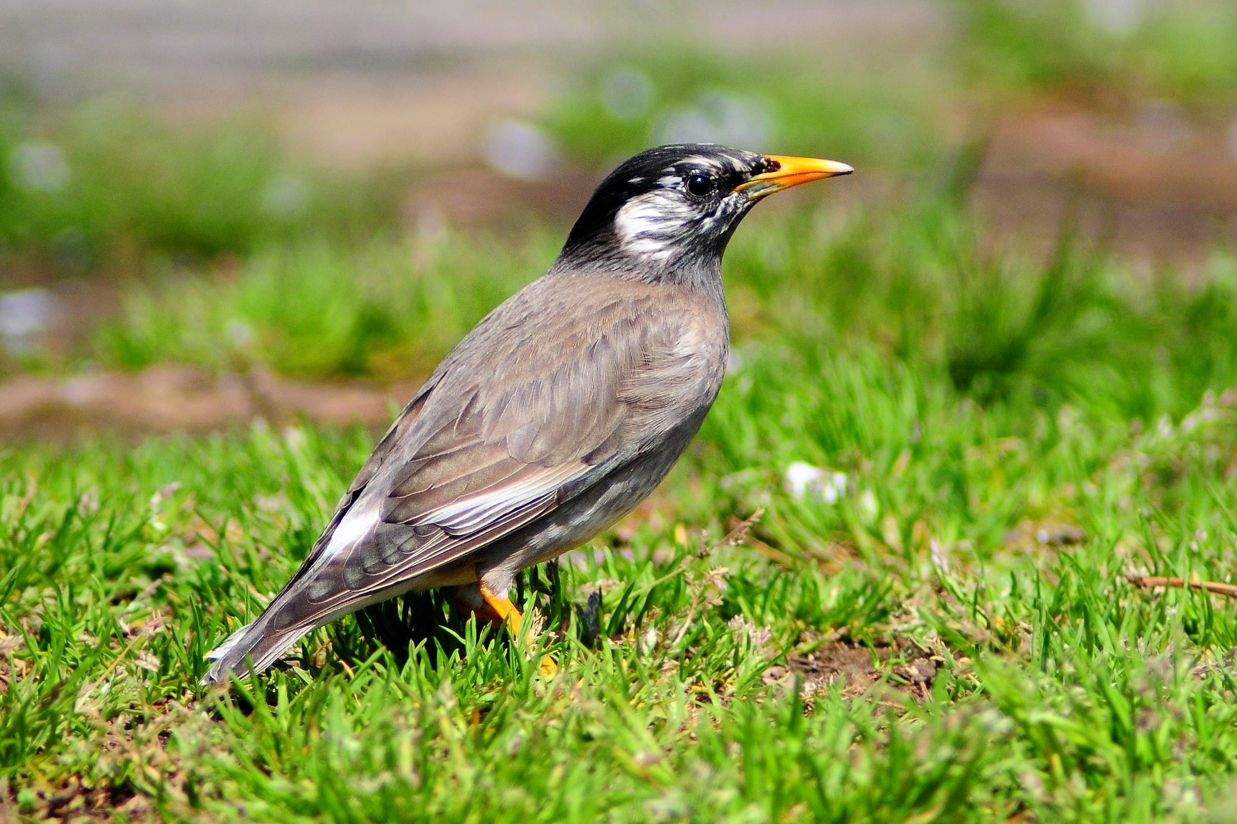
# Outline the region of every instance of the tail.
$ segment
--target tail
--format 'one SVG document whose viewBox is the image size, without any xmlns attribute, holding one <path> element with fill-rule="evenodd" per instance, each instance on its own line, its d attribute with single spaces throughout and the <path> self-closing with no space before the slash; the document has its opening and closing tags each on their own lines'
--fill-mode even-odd
<svg viewBox="0 0 1237 824">
<path fill-rule="evenodd" d="M 284 629 L 275 630 L 271 625 L 274 609 L 269 607 L 258 619 L 240 628 L 205 657 L 215 662 L 201 681 L 204 685 L 226 680 L 230 672 L 241 677 L 262 672 L 298 641 L 315 628 L 315 624 L 294 624 Z"/>
</svg>

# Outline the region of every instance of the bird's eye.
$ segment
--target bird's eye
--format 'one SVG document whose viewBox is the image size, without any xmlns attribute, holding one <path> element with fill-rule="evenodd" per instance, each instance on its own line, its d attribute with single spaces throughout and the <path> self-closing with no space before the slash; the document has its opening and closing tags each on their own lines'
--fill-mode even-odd
<svg viewBox="0 0 1237 824">
<path fill-rule="evenodd" d="M 714 180 L 705 174 L 697 173 L 689 176 L 686 183 L 686 189 L 689 194 L 694 197 L 701 198 L 705 197 L 713 192 L 716 185 Z"/>
</svg>

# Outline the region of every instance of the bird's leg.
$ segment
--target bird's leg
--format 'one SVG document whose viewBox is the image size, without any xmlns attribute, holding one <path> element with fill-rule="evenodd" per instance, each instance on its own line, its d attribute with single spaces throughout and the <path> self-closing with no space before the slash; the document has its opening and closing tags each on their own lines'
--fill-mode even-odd
<svg viewBox="0 0 1237 824">
<path fill-rule="evenodd" d="M 496 593 L 479 580 L 476 591 L 468 591 L 466 595 L 461 592 L 457 597 L 457 603 L 469 609 L 479 618 L 485 620 L 494 625 L 506 625 L 518 642 L 524 643 L 525 639 L 521 635 L 522 616 L 518 609 L 507 596 Z M 549 655 L 542 657 L 539 669 L 543 675 L 550 676 L 557 672 L 557 665 Z M 481 603 L 476 603 L 476 594 L 479 594 Z"/>
<path fill-rule="evenodd" d="M 500 595 L 494 592 L 483 582 L 479 582 L 478 587 L 484 604 L 485 616 L 492 623 L 501 625 L 505 623 L 511 630 L 512 634 L 518 637 L 523 616 L 506 595 Z"/>
<path fill-rule="evenodd" d="M 522 638 L 520 631 L 523 616 L 506 595 L 500 595 L 494 592 L 483 582 L 479 582 L 478 586 L 486 608 L 498 618 L 497 623 L 505 623 L 520 643 L 526 643 L 526 639 Z M 543 676 L 551 676 L 557 673 L 558 668 L 556 662 L 548 655 L 544 655 L 538 668 Z"/>
</svg>

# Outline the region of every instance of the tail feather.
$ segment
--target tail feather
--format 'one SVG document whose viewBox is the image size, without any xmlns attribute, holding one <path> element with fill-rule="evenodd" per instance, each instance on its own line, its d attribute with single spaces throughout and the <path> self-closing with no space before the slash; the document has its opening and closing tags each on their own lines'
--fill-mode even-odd
<svg viewBox="0 0 1237 824">
<path fill-rule="evenodd" d="M 232 633 L 218 646 L 207 653 L 205 657 L 209 660 L 218 660 L 222 658 L 240 642 L 256 622 L 250 622 Z"/>
<path fill-rule="evenodd" d="M 257 620 L 240 628 L 205 657 L 215 662 L 202 680 L 202 685 L 226 680 L 228 673 L 234 673 L 239 677 L 244 677 L 251 673 L 260 673 L 268 667 L 288 649 L 312 630 L 314 626 L 294 626 L 274 632 L 269 626 L 270 609 Z"/>
</svg>

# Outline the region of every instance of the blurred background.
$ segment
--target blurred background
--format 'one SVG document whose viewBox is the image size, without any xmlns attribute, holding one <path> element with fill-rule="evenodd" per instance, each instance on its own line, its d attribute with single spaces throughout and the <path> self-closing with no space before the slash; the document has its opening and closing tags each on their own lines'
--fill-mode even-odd
<svg viewBox="0 0 1237 824">
<path fill-rule="evenodd" d="M 491 307 L 544 270 L 592 188 L 623 157 L 663 141 L 717 141 L 760 151 L 828 157 L 855 165 L 858 173 L 763 204 L 739 232 L 726 265 L 738 357 L 750 346 L 854 350 L 944 376 L 957 392 L 984 405 L 1017 396 L 1045 403 L 1097 402 L 1129 419 L 1179 415 L 1237 379 L 1237 5 L 1227 0 L 792 0 L 780 2 L 424 2 L 293 0 L 0 0 L 0 438 L 61 438 L 87 431 L 204 431 L 259 417 L 381 424 L 460 336 Z"/>
</svg>

